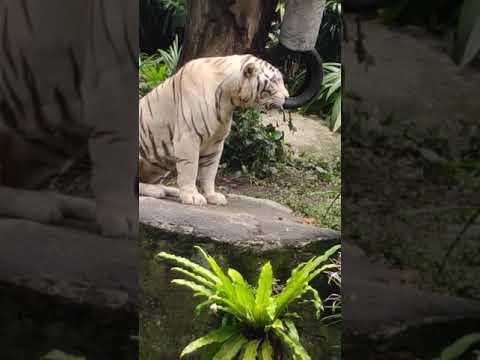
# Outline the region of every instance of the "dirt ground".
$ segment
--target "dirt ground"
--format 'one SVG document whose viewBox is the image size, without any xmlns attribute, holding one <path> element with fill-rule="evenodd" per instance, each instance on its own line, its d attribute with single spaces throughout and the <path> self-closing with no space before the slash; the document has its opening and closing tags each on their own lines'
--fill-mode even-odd
<svg viewBox="0 0 480 360">
<path fill-rule="evenodd" d="M 283 113 L 273 110 L 264 115 L 262 121 L 266 124 L 271 124 L 278 127 L 280 131 L 284 131 L 286 143 L 290 144 L 297 153 L 309 153 L 318 154 L 319 157 L 330 160 L 340 156 L 341 150 L 341 137 L 340 133 L 332 133 L 324 120 L 314 115 L 304 116 L 297 112 L 292 113 L 292 122 L 296 129 L 294 132 L 290 130 L 287 123 L 283 121 Z"/>
<path fill-rule="evenodd" d="M 480 150 L 478 146 L 480 138 L 480 72 L 474 67 L 459 69 L 447 54 L 448 43 L 417 28 L 389 29 L 375 20 L 363 21 L 364 45 L 371 57 L 370 66 L 358 62 L 353 39 L 357 35 L 352 17 L 347 17 L 347 25 L 352 40 L 342 50 L 345 72 L 345 111 L 343 132 L 342 159 L 345 177 L 342 186 L 344 198 L 343 220 L 351 225 L 345 227 L 345 237 L 361 247 L 374 258 L 408 274 L 408 281 L 425 288 L 472 298 L 480 299 L 480 280 L 475 276 L 480 266 L 480 223 L 478 219 L 462 235 L 460 245 L 446 258 L 448 250 L 480 206 Z M 355 174 L 355 179 L 349 178 L 347 174 Z"/>
</svg>

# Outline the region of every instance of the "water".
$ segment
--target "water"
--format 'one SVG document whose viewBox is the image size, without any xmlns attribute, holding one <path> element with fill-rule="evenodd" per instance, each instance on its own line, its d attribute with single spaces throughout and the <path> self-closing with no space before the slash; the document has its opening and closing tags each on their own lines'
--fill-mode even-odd
<svg viewBox="0 0 480 360">
<path fill-rule="evenodd" d="M 275 276 L 283 283 L 290 274 L 292 267 L 312 255 L 308 252 L 284 250 L 272 253 L 258 253 L 226 244 L 213 243 L 209 240 L 183 235 L 162 233 L 151 228 L 142 227 L 142 253 L 140 282 L 142 290 L 140 311 L 141 325 L 140 333 L 141 341 L 140 360 L 163 360 L 178 359 L 182 349 L 193 340 L 208 333 L 219 325 L 219 320 L 210 315 L 204 314 L 197 319 L 194 318 L 194 308 L 202 299 L 192 297 L 192 292 L 187 289 L 171 284 L 170 281 L 179 275 L 170 271 L 171 265 L 154 258 L 161 251 L 165 251 L 186 257 L 196 262 L 201 262 L 202 258 L 194 248 L 194 245 L 199 245 L 212 255 L 224 269 L 229 265 L 242 273 L 246 280 L 254 284 L 258 275 L 258 270 L 267 260 L 271 261 Z M 338 345 L 341 339 L 341 327 L 326 327 L 320 322 L 314 319 L 314 310 L 310 307 L 302 307 L 298 309 L 304 319 L 297 322 L 302 342 L 314 360 L 334 360 L 339 352 Z M 320 288 L 325 287 L 323 283 L 314 285 Z M 323 291 L 323 299 L 328 295 Z"/>
<path fill-rule="evenodd" d="M 81 306 L 66 302 L 59 299 L 39 294 L 33 291 L 0 283 L 0 359 L 5 360 L 37 360 L 54 349 L 89 360 L 138 360 L 138 341 L 134 338 L 138 333 L 138 314 L 133 311 L 123 311 L 101 310 L 86 306 Z"/>
</svg>

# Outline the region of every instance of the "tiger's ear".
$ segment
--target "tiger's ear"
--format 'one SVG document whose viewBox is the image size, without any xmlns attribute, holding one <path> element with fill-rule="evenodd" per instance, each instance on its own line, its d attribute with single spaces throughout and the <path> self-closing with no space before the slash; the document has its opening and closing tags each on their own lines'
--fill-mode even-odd
<svg viewBox="0 0 480 360">
<path fill-rule="evenodd" d="M 249 63 L 244 67 L 243 72 L 244 77 L 249 78 L 251 78 L 257 75 L 258 71 L 258 68 L 256 64 L 254 63 Z"/>
</svg>

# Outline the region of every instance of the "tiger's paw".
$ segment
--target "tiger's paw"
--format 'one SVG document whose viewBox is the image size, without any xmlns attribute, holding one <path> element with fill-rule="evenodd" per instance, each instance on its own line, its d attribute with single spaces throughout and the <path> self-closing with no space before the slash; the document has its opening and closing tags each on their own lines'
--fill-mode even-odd
<svg viewBox="0 0 480 360">
<path fill-rule="evenodd" d="M 187 204 L 191 205 L 202 206 L 207 205 L 207 201 L 203 195 L 198 192 L 185 191 L 181 191 L 180 194 L 180 199 L 183 204 Z"/>
<path fill-rule="evenodd" d="M 113 238 L 136 238 L 138 231 L 138 218 L 132 211 L 116 209 L 109 206 L 104 208 L 97 206 L 96 221 L 100 229 L 100 232 L 102 236 Z"/>
<path fill-rule="evenodd" d="M 225 205 L 227 204 L 227 200 L 225 196 L 223 194 L 216 192 L 209 194 L 205 194 L 206 199 L 209 204 L 218 205 Z"/>
</svg>

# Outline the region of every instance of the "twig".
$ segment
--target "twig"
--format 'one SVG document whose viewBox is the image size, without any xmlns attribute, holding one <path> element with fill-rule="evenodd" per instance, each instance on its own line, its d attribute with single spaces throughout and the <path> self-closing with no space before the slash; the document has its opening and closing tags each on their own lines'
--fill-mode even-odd
<svg viewBox="0 0 480 360">
<path fill-rule="evenodd" d="M 341 194 L 339 191 L 336 196 L 333 200 L 328 207 L 325 212 L 324 217 L 325 218 L 328 213 L 335 202 L 337 201 Z"/>
<path fill-rule="evenodd" d="M 446 253 L 440 266 L 438 274 L 442 274 L 444 270 L 449 257 L 454 249 L 458 244 L 461 240 L 463 236 L 467 231 L 476 221 L 480 216 L 480 209 L 478 209 L 469 219 L 454 240 L 450 245 Z"/>
</svg>

